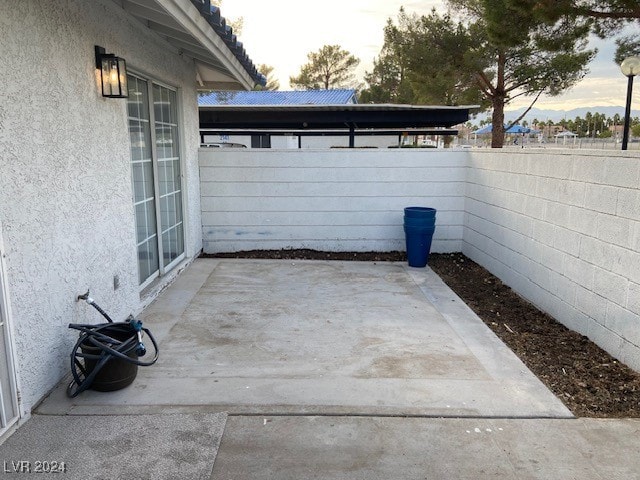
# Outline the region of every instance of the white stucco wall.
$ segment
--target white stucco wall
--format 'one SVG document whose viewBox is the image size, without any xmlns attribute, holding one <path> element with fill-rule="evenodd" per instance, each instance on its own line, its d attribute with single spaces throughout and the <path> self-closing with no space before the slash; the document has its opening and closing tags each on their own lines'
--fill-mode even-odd
<svg viewBox="0 0 640 480">
<path fill-rule="evenodd" d="M 130 313 L 139 313 L 147 299 L 141 299 L 138 284 L 126 100 L 102 98 L 96 78 L 94 45 L 100 45 L 126 59 L 128 68 L 149 75 L 166 84 L 180 88 L 179 97 L 182 107 L 187 219 L 187 256 L 192 256 L 202 248 L 197 157 L 199 140 L 194 66 L 192 60 L 185 58 L 110 0 L 0 1 L 0 153 L 0 215 L 6 251 L 7 274 L 16 347 L 18 375 L 21 383 L 22 410 L 26 412 L 69 371 L 68 357 L 75 336 L 66 326 L 71 322 L 96 322 L 103 321 L 91 307 L 75 302 L 76 296 L 90 288 L 93 298 L 117 320 L 122 320 Z M 114 291 L 114 275 L 119 277 L 120 287 Z"/>
<path fill-rule="evenodd" d="M 635 152 L 552 150 L 474 150 L 470 153 L 467 183 L 463 252 L 495 274 L 520 294 L 570 328 L 585 335 L 634 369 L 640 370 L 640 154 Z"/>
<path fill-rule="evenodd" d="M 201 149 L 200 154 L 204 250 L 209 253 L 255 249 L 304 248 L 334 251 L 385 251 L 404 250 L 403 207 L 416 205 L 433 207 L 438 210 L 433 252 L 461 251 L 466 161 L 466 152 L 450 150 L 343 150 Z"/>
</svg>

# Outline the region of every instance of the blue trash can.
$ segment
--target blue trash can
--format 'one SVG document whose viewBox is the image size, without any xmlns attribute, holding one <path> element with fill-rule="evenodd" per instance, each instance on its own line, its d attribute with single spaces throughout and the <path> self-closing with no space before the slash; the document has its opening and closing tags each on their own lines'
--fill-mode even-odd
<svg viewBox="0 0 640 480">
<path fill-rule="evenodd" d="M 436 209 L 425 207 L 408 207 L 404 209 L 404 227 L 406 242 L 407 259 L 409 266 L 421 268 L 426 266 L 435 229 Z"/>
<path fill-rule="evenodd" d="M 412 219 L 429 220 L 435 221 L 436 213 L 436 209 L 428 207 L 406 207 L 404 210 L 405 219 Z"/>
</svg>

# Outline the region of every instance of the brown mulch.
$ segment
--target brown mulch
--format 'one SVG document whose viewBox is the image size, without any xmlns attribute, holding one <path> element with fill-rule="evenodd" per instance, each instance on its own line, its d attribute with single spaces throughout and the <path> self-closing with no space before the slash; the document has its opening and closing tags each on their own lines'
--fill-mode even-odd
<svg viewBox="0 0 640 480">
<path fill-rule="evenodd" d="M 488 271 L 460 253 L 450 254 L 430 254 L 429 265 L 452 290 L 456 292 L 485 323 L 576 416 L 609 418 L 640 417 L 640 374 L 625 366 L 584 336 L 568 329 L 516 294 Z M 223 258 L 309 259 L 318 260 L 392 261 L 406 261 L 404 252 L 324 252 L 300 249 L 296 250 L 249 251 L 205 256 Z"/>
</svg>

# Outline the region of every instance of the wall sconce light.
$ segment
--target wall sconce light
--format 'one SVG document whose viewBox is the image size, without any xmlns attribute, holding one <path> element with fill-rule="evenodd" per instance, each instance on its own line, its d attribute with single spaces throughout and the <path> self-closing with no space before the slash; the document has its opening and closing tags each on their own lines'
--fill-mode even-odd
<svg viewBox="0 0 640 480">
<path fill-rule="evenodd" d="M 128 93 L 126 64 L 124 59 L 111 54 L 107 54 L 104 48 L 99 46 L 95 46 L 96 69 L 100 70 L 100 75 L 102 91 L 102 96 L 112 98 L 128 98 Z"/>
</svg>

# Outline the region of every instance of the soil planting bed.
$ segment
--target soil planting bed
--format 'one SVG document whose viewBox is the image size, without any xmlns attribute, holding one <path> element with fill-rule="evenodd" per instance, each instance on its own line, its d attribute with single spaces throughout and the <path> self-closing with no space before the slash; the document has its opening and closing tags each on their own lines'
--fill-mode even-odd
<svg viewBox="0 0 640 480">
<path fill-rule="evenodd" d="M 584 336 L 570 330 L 516 294 L 488 271 L 463 255 L 456 254 L 430 254 L 429 265 L 453 291 L 457 293 L 488 326 L 565 404 L 577 417 L 640 417 L 640 375 L 619 362 Z M 220 258 L 300 259 L 321 260 L 392 261 L 406 261 L 405 252 L 323 252 L 311 250 L 257 250 L 204 256 Z"/>
</svg>

